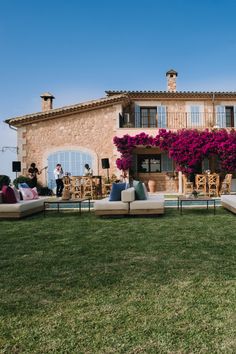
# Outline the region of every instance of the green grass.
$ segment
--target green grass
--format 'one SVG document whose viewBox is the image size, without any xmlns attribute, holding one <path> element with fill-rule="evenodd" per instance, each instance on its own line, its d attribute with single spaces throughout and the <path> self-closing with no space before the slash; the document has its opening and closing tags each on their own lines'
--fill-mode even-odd
<svg viewBox="0 0 236 354">
<path fill-rule="evenodd" d="M 0 221 L 0 353 L 134 353 L 236 353 L 236 307 L 235 274 L 236 216 L 217 207 L 216 215 L 210 210 L 184 210 L 182 217 L 176 210 L 167 209 L 164 216 L 152 218 L 137 218 L 103 219 L 84 213 L 81 217 L 74 213 L 48 213 L 45 218 L 41 215 L 34 216 L 18 221 Z"/>
</svg>

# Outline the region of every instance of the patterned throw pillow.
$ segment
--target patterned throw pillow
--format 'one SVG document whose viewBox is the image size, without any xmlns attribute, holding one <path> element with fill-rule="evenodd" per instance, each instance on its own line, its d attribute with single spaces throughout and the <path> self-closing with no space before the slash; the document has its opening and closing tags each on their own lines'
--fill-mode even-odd
<svg viewBox="0 0 236 354">
<path fill-rule="evenodd" d="M 20 187 L 19 189 L 22 195 L 24 201 L 25 200 L 30 200 L 37 199 L 39 198 L 36 187 L 32 188 L 24 188 Z"/>
<path fill-rule="evenodd" d="M 111 192 L 110 194 L 109 201 L 121 201 L 121 192 L 126 189 L 126 183 L 113 183 L 112 186 Z"/>
</svg>

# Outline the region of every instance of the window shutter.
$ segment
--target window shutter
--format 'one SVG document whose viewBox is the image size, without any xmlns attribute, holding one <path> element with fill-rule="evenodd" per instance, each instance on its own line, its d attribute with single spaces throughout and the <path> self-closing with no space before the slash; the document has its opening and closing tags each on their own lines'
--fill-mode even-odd
<svg viewBox="0 0 236 354">
<path fill-rule="evenodd" d="M 217 106 L 216 107 L 216 125 L 220 127 L 221 128 L 225 128 L 226 126 L 226 121 L 225 106 L 219 105 Z"/>
<path fill-rule="evenodd" d="M 167 153 L 163 153 L 161 156 L 162 158 L 162 162 L 161 160 L 162 165 L 161 170 L 164 171 L 169 172 L 173 172 L 173 159 L 169 158 L 168 154 Z"/>
<path fill-rule="evenodd" d="M 141 126 L 141 121 L 140 106 L 136 104 L 135 105 L 135 126 L 136 128 L 140 128 Z"/>
<path fill-rule="evenodd" d="M 166 106 L 157 106 L 157 110 L 158 122 L 158 128 L 167 128 L 167 123 L 166 110 Z"/>
</svg>

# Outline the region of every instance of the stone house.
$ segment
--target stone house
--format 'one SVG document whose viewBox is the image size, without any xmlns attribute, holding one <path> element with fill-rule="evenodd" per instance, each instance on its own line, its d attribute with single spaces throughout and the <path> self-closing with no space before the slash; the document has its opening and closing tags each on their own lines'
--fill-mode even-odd
<svg viewBox="0 0 236 354">
<path fill-rule="evenodd" d="M 166 72 L 167 84 L 167 91 L 106 91 L 106 97 L 100 99 L 54 109 L 53 104 L 54 96 L 48 93 L 41 94 L 42 104 L 42 111 L 8 119 L 4 122 L 17 129 L 17 142 L 19 153 L 18 158 L 22 166 L 22 174 L 27 175 L 27 170 L 32 162 L 36 163 L 39 168 L 48 167 L 40 177 L 41 182 L 52 188 L 54 184 L 53 170 L 57 163 L 61 163 L 65 171 L 75 175 L 82 175 L 85 163 L 91 166 L 95 175 L 106 175 L 107 171 L 102 168 L 101 159 L 108 158 L 110 163 L 110 175 L 115 174 L 118 178 L 121 173 L 116 166 L 116 159 L 120 156 L 113 143 L 114 136 L 121 137 L 126 134 L 133 135 L 143 132 L 155 136 L 160 128 L 164 128 L 172 130 L 184 129 L 199 129 L 236 128 L 236 92 L 188 92 L 175 90 L 178 73 L 173 70 Z M 164 153 L 155 148 L 150 148 L 138 145 L 133 154 L 133 169 L 136 176 L 146 182 L 150 178 L 157 180 L 157 190 L 174 191 L 181 191 L 181 176 L 175 176 L 174 172 L 175 168 L 173 161 Z M 204 161 L 202 169 L 215 169 L 216 161 Z"/>
</svg>

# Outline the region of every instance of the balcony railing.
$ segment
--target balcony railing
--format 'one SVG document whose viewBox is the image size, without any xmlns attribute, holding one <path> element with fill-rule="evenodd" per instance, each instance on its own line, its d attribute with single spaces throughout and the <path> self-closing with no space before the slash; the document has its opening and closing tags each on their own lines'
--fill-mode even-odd
<svg viewBox="0 0 236 354">
<path fill-rule="evenodd" d="M 120 128 L 161 128 L 174 129 L 174 130 L 186 128 L 187 129 L 201 129 L 217 127 L 224 127 L 229 128 L 234 126 L 234 123 L 229 122 L 223 117 L 217 117 L 216 114 L 210 113 L 203 113 L 181 112 L 165 112 L 165 114 L 157 114 L 147 115 L 135 113 L 133 114 L 127 114 L 120 115 Z M 222 122 L 226 122 L 223 125 Z"/>
</svg>

